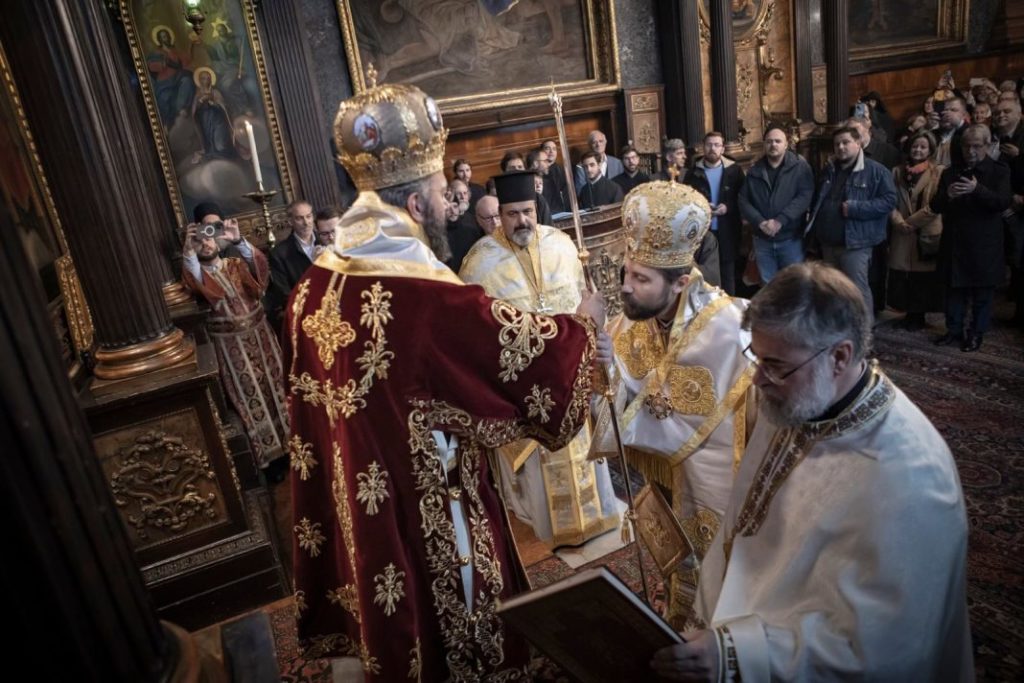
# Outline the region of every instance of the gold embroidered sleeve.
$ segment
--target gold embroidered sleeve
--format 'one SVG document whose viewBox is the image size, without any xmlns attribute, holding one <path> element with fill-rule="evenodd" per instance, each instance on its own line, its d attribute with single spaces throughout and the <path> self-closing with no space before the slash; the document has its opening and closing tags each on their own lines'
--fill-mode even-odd
<svg viewBox="0 0 1024 683">
<path fill-rule="evenodd" d="M 558 331 L 557 323 L 550 317 L 520 310 L 497 298 L 492 304 L 491 313 L 501 326 L 499 333 L 501 378 L 505 383 L 517 380 L 520 372 L 528 368 L 533 361 L 544 353 L 546 340 L 556 338 Z"/>
</svg>

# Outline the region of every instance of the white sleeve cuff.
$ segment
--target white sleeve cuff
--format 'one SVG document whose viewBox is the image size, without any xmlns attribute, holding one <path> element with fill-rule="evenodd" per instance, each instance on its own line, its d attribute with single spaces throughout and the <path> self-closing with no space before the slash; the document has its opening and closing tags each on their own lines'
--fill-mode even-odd
<svg viewBox="0 0 1024 683">
<path fill-rule="evenodd" d="M 766 632 L 763 624 L 759 618 L 753 615 L 749 615 L 720 625 L 719 628 L 727 627 L 735 647 L 740 676 L 745 683 L 757 683 L 771 680 L 770 662 Z"/>
</svg>

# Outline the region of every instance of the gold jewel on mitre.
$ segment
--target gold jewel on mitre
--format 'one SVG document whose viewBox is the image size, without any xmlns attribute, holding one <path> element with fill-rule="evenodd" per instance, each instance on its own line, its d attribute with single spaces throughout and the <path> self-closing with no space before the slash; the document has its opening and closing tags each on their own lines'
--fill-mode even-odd
<svg viewBox="0 0 1024 683">
<path fill-rule="evenodd" d="M 709 203 L 700 193 L 691 187 L 670 181 L 653 181 L 638 186 L 628 193 L 622 204 L 622 219 L 627 237 L 627 256 L 638 264 L 655 268 L 676 268 L 694 266 L 695 254 L 711 225 L 712 215 Z"/>
<path fill-rule="evenodd" d="M 334 137 L 340 160 L 359 191 L 377 190 L 417 180 L 443 170 L 445 146 L 448 131 L 444 126 L 436 102 L 415 86 L 400 84 L 376 85 L 376 74 L 371 64 L 367 73 L 368 89 L 341 103 L 334 124 Z"/>
</svg>

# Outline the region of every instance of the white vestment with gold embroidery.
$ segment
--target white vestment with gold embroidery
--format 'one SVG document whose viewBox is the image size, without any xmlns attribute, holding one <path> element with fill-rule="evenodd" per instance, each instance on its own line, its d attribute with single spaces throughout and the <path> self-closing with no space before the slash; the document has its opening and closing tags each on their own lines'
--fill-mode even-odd
<svg viewBox="0 0 1024 683">
<path fill-rule="evenodd" d="M 619 525 L 618 508 L 606 462 L 588 462 L 592 431 L 588 423 L 566 448 L 552 452 L 527 439 L 497 450 L 502 492 L 506 504 L 519 519 L 530 524 L 538 538 L 554 545 L 578 545 Z M 519 309 L 547 313 L 574 313 L 581 300 L 581 292 L 586 285 L 576 246 L 568 236 L 556 228 L 538 225 L 535 240 L 525 249 L 512 244 L 500 230 L 478 241 L 464 259 L 460 274 L 462 281 L 481 285 L 489 296 L 505 300 Z"/>
<path fill-rule="evenodd" d="M 672 508 L 699 556 L 707 549 L 724 511 L 732 485 L 734 466 L 740 458 L 745 439 L 745 399 L 753 372 L 743 352 L 751 336 L 739 326 L 748 301 L 729 297 L 721 290 L 705 283 L 696 268 L 685 290 L 667 344 L 677 352 L 671 358 L 655 320 L 631 321 L 622 314 L 608 324 L 615 348 L 615 374 L 618 380 L 617 398 L 623 439 L 631 465 L 672 492 Z M 615 449 L 606 413 L 599 417 L 597 431 L 602 455 Z"/>
<path fill-rule="evenodd" d="M 759 418 L 737 476 L 723 524 L 704 560 L 696 605 L 696 614 L 708 627 L 728 629 L 734 643 L 742 681 L 754 683 L 773 680 L 973 681 L 974 677 L 966 598 L 967 521 L 964 500 L 955 464 L 947 444 L 921 411 L 877 369 L 856 401 L 834 419 L 781 429 Z"/>
</svg>

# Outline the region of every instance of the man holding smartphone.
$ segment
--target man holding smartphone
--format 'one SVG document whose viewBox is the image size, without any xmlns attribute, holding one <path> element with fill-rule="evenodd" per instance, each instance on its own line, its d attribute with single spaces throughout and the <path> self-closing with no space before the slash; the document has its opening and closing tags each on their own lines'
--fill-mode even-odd
<svg viewBox="0 0 1024 683">
<path fill-rule="evenodd" d="M 206 327 L 217 351 L 223 387 L 231 404 L 243 421 L 258 467 L 265 468 L 279 458 L 281 463 L 270 470 L 287 472 L 287 461 L 282 456 L 287 452 L 288 420 L 284 392 L 282 364 L 278 342 L 268 323 L 260 301 L 269 283 L 269 268 L 266 258 L 242 236 L 236 219 L 222 220 L 222 211 L 214 203 L 201 203 L 194 211 L 195 222 L 187 226 L 183 249 L 183 280 L 190 289 L 203 297 L 211 308 Z M 239 256 L 222 255 L 222 247 L 231 247 Z"/>
<path fill-rule="evenodd" d="M 939 187 L 930 204 L 933 212 L 942 214 L 943 226 L 939 255 L 938 271 L 946 286 L 946 320 L 947 332 L 934 341 L 937 345 L 958 344 L 963 352 L 977 352 L 990 325 L 994 288 L 1002 283 L 1004 274 L 1002 213 L 1011 205 L 1010 169 L 987 156 L 992 138 L 989 129 L 982 125 L 971 125 L 962 135 L 963 162 L 946 169 L 941 176 Z M 965 320 L 968 301 L 972 310 L 970 322 Z"/>
</svg>

